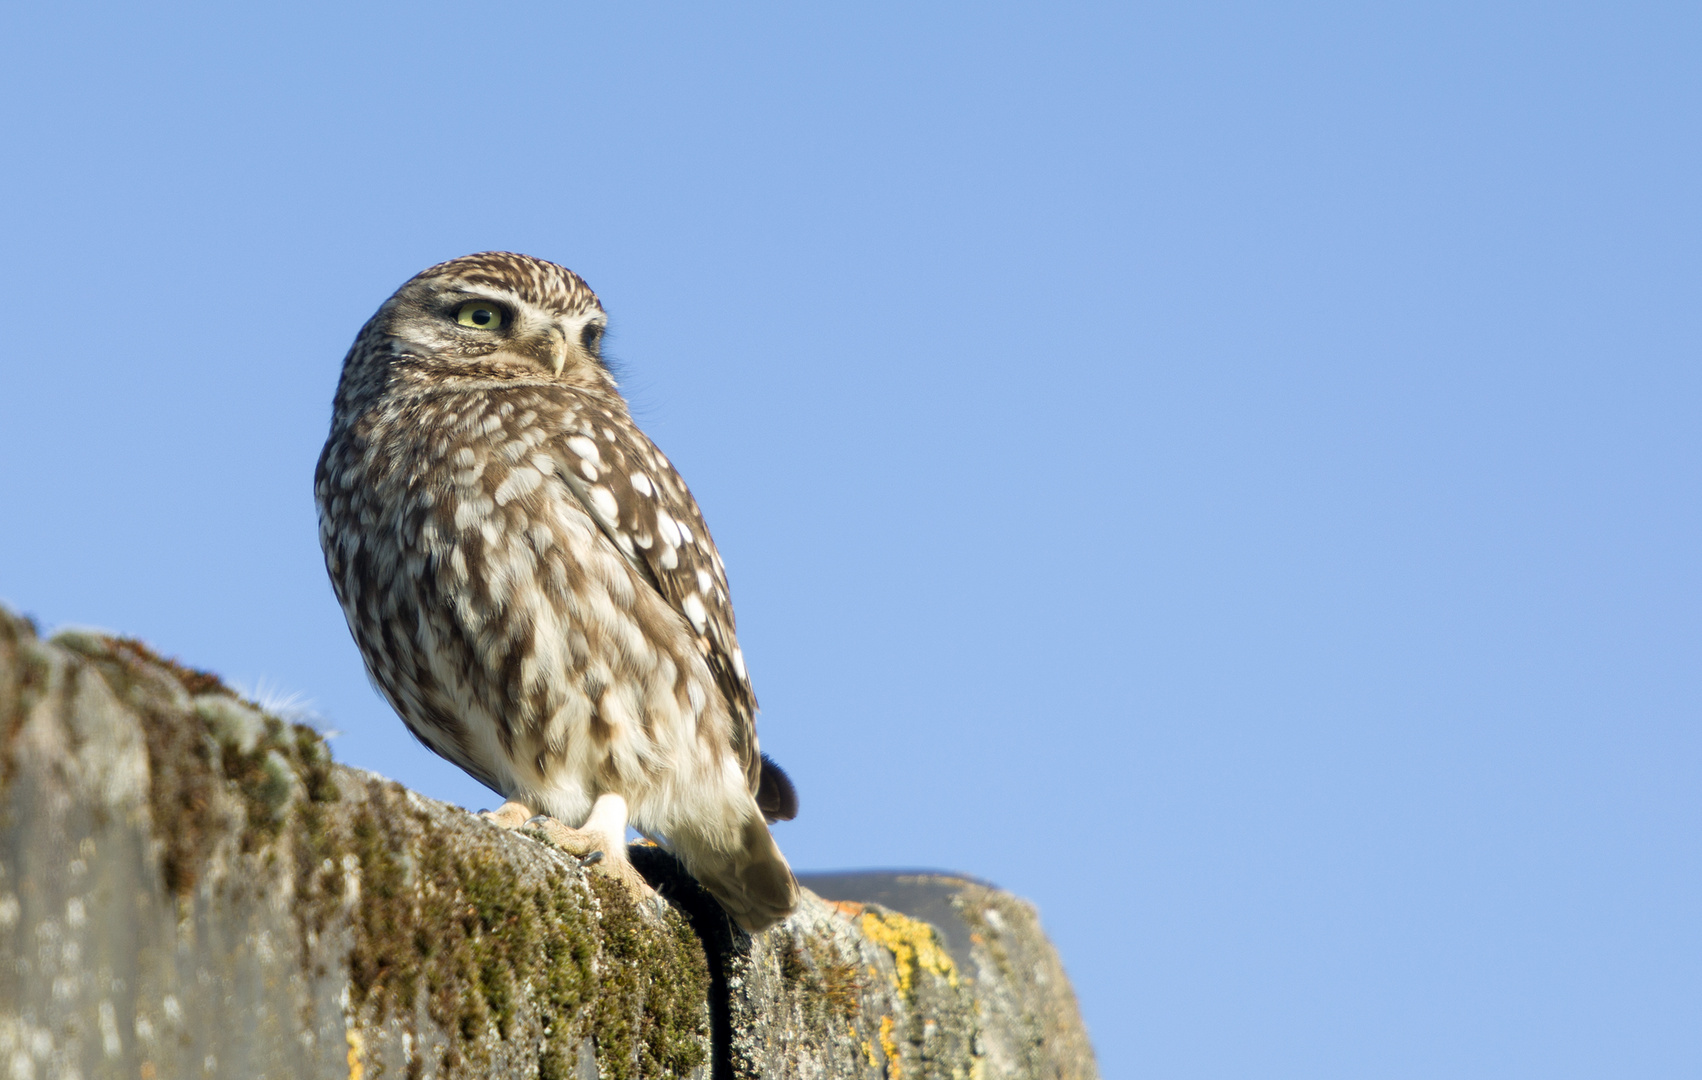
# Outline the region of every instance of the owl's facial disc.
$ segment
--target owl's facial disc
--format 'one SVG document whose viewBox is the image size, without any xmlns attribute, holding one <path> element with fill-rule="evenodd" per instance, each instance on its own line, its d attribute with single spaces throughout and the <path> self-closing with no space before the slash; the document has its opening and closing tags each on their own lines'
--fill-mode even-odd
<svg viewBox="0 0 1702 1080">
<path fill-rule="evenodd" d="M 585 316 L 565 317 L 538 312 L 529 312 L 523 309 L 518 313 L 515 330 L 492 358 L 513 357 L 547 371 L 554 378 L 602 378 L 604 374 L 601 358 L 593 344 L 600 339 L 601 322 L 587 322 Z M 588 336 L 593 346 L 585 345 Z"/>
<path fill-rule="evenodd" d="M 484 377 L 494 368 L 506 370 L 508 377 L 536 376 L 607 385 L 609 379 L 599 351 L 604 322 L 601 309 L 582 307 L 566 311 L 552 310 L 510 291 L 450 282 L 413 282 L 393 300 L 385 329 L 405 354 L 431 360 L 452 370 L 470 366 Z"/>
</svg>

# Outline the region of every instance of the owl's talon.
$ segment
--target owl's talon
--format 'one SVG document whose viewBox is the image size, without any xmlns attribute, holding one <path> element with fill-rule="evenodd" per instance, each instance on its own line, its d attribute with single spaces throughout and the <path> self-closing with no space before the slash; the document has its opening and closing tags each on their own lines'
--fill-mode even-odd
<svg viewBox="0 0 1702 1080">
<path fill-rule="evenodd" d="M 515 830 L 532 823 L 537 817 L 530 808 L 520 803 L 510 800 L 496 811 L 480 810 L 477 815 L 481 819 L 506 830 Z"/>
<path fill-rule="evenodd" d="M 635 900 L 642 901 L 656 896 L 628 859 L 623 841 L 626 828 L 626 805 L 621 796 L 606 794 L 597 799 L 590 816 L 582 827 L 575 829 L 552 817 L 540 815 L 528 822 L 528 833 L 534 832 L 545 843 L 572 856 L 584 870 L 596 867 L 596 872 L 617 879 Z"/>
</svg>

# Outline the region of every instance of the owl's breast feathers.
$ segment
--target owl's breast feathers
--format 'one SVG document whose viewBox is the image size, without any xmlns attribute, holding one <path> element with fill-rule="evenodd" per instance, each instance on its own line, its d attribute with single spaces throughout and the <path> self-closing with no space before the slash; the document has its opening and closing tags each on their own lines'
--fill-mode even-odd
<svg viewBox="0 0 1702 1080">
<path fill-rule="evenodd" d="M 537 727 L 581 695 L 591 706 L 587 729 L 598 733 L 618 713 L 651 732 L 653 717 L 673 710 L 646 693 L 623 703 L 609 699 L 602 684 L 623 681 L 616 668 L 652 668 L 677 645 L 695 652 L 703 668 L 680 655 L 652 675 L 675 683 L 673 696 L 692 713 L 699 736 L 727 741 L 755 794 L 764 786 L 754 727 L 756 704 L 739 647 L 724 568 L 691 493 L 663 455 L 631 421 L 623 402 L 567 387 L 529 385 L 379 398 L 334 431 L 322 457 L 316 484 L 328 567 L 362 649 L 382 662 L 370 665 L 382 690 L 426 743 L 490 783 L 489 749 L 468 728 L 469 713 L 495 718 L 507 756 L 517 753 L 515 727 Z M 694 691 L 688 668 L 706 669 L 714 684 Z M 717 690 L 725 709 L 696 700 Z M 542 732 L 544 743 L 560 744 L 566 732 Z M 418 625 L 413 640 L 397 626 Z M 563 676 L 579 693 L 563 693 Z"/>
</svg>

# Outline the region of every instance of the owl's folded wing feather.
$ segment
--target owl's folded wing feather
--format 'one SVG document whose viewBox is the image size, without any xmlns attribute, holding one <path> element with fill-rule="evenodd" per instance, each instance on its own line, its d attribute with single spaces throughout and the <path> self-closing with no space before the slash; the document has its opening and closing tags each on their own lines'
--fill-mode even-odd
<svg viewBox="0 0 1702 1080">
<path fill-rule="evenodd" d="M 584 416 L 568 426 L 577 429 L 548 447 L 561 475 L 604 533 L 695 631 L 702 653 L 728 703 L 733 723 L 733 748 L 744 765 L 754 795 L 759 789 L 764 767 L 755 735 L 756 702 L 738 643 L 724 567 L 693 496 L 666 458 L 630 421 L 603 424 Z M 768 790 L 791 785 L 780 772 L 778 781 L 770 780 Z M 795 813 L 795 794 L 788 802 Z"/>
</svg>

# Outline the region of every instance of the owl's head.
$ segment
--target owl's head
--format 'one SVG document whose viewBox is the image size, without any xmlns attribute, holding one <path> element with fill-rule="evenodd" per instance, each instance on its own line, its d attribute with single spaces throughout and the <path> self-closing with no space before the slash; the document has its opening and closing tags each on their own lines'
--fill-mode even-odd
<svg viewBox="0 0 1702 1080">
<path fill-rule="evenodd" d="M 579 276 L 556 263 L 508 252 L 485 252 L 457 258 L 429 268 L 405 283 L 377 312 L 362 335 L 374 344 L 387 343 L 391 355 L 427 365 L 434 375 L 508 379 L 538 378 L 603 388 L 614 385 L 599 351 L 606 318 L 598 298 Z"/>
</svg>

